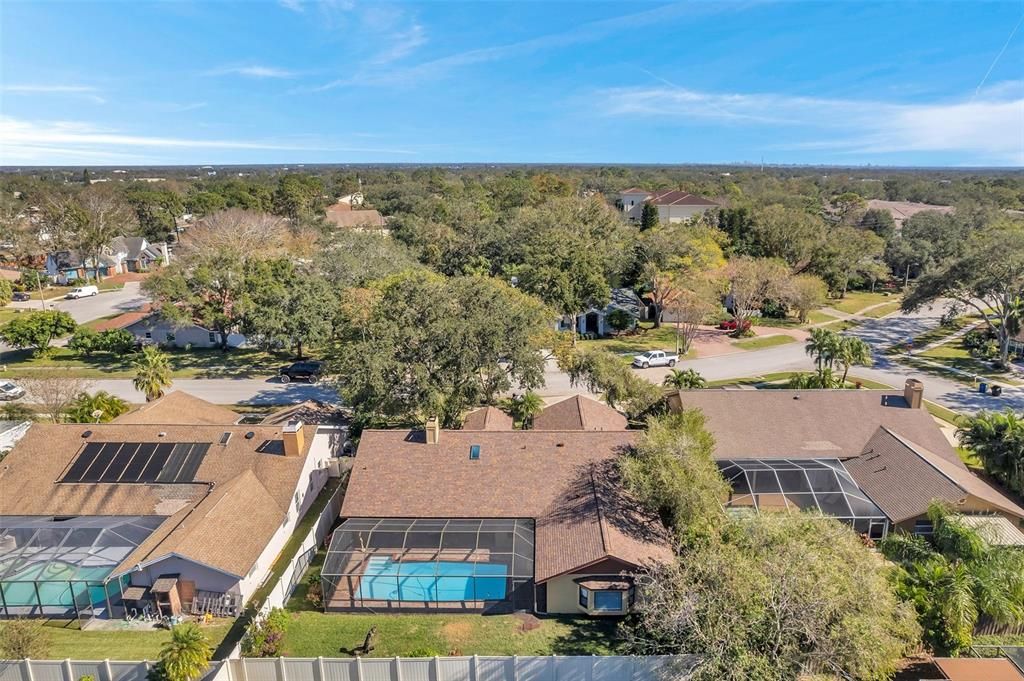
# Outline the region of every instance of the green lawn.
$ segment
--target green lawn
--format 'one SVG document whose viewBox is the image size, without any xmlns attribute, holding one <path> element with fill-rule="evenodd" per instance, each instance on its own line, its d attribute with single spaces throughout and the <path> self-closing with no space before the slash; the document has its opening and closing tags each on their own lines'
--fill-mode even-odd
<svg viewBox="0 0 1024 681">
<path fill-rule="evenodd" d="M 781 334 L 776 335 L 752 338 L 744 340 L 740 340 L 732 342 L 733 346 L 747 351 L 763 349 L 796 342 L 796 339 L 787 335 Z"/>
<path fill-rule="evenodd" d="M 980 320 L 975 316 L 963 316 L 955 319 L 948 325 L 944 325 L 936 327 L 914 338 L 912 344 L 912 349 L 918 349 L 942 340 L 952 335 L 967 326 L 975 324 Z M 892 351 L 901 352 L 906 348 L 900 345 L 892 347 Z"/>
<path fill-rule="evenodd" d="M 811 324 L 816 324 L 835 321 L 837 318 L 820 310 L 813 310 L 808 313 L 808 322 Z"/>
<path fill-rule="evenodd" d="M 376 645 L 371 655 L 375 657 L 450 655 L 603 655 L 616 653 L 615 621 L 572 617 L 545 617 L 539 619 L 539 627 L 528 631 L 523 621 L 535 619 L 530 615 L 427 614 L 358 614 L 294 611 L 284 641 L 284 655 L 305 657 L 350 655 L 354 648 L 362 644 L 369 628 L 377 627 Z"/>
<path fill-rule="evenodd" d="M 49 638 L 48 659 L 70 659 L 93 660 L 103 659 L 122 660 L 156 660 L 160 650 L 170 639 L 170 630 L 149 630 L 145 631 L 127 630 L 80 630 L 76 621 L 69 622 L 54 622 L 46 627 Z M 203 625 L 202 629 L 213 647 L 218 645 L 229 629 L 231 621 L 219 620 L 209 625 Z"/>
<path fill-rule="evenodd" d="M 972 356 L 969 351 L 963 344 L 961 338 L 946 344 L 940 345 L 927 351 L 920 353 L 916 356 L 941 363 L 945 366 L 972 374 L 1005 382 L 1014 385 L 1021 383 L 1007 373 L 994 370 L 989 363 L 978 359 Z M 959 377 L 961 381 L 967 380 L 963 377 Z"/>
<path fill-rule="evenodd" d="M 785 387 L 785 383 L 794 375 L 808 372 L 778 372 L 755 376 L 734 378 L 708 382 L 708 387 L 739 386 L 755 386 L 767 388 L 778 388 Z M 848 385 L 852 387 L 859 382 L 866 389 L 890 390 L 893 386 L 852 375 L 848 375 L 847 380 Z"/>
<path fill-rule="evenodd" d="M 174 378 L 252 377 L 274 374 L 280 365 L 289 363 L 293 360 L 289 354 L 278 355 L 255 349 L 232 349 L 226 352 L 215 349 L 167 349 Z M 83 378 L 125 378 L 135 375 L 132 367 L 133 355 L 114 356 L 106 353 L 97 353 L 90 357 L 81 357 L 66 348 L 53 348 L 47 357 L 33 357 L 29 351 L 10 351 L 0 355 L 0 362 L 7 366 L 6 378 L 38 375 L 39 370 L 68 370 Z"/>
<path fill-rule="evenodd" d="M 928 412 L 933 416 L 948 423 L 953 426 L 959 427 L 962 420 L 963 416 L 941 405 L 925 400 L 924 405 Z"/>
<path fill-rule="evenodd" d="M 842 299 L 831 299 L 827 301 L 827 305 L 835 309 L 848 314 L 856 314 L 867 307 L 882 303 L 894 302 L 894 296 L 890 294 L 879 292 L 874 293 L 862 291 L 848 292 Z"/>
<path fill-rule="evenodd" d="M 865 311 L 863 315 L 870 318 L 880 318 L 895 312 L 899 310 L 901 305 L 900 301 L 896 301 L 890 302 L 875 308 Z"/>
<path fill-rule="evenodd" d="M 629 353 L 637 354 L 650 350 L 657 350 L 674 351 L 676 344 L 676 331 L 674 325 L 666 324 L 656 330 L 648 324 L 643 324 L 639 327 L 644 330 L 634 335 L 623 335 L 591 340 L 579 340 L 576 345 L 581 349 L 600 349 L 619 354 Z M 686 357 L 693 356 L 689 352 Z"/>
<path fill-rule="evenodd" d="M 825 328 L 840 333 L 859 326 L 860 322 L 853 320 L 841 320 L 837 319 L 837 320 L 823 325 L 821 328 Z"/>
</svg>

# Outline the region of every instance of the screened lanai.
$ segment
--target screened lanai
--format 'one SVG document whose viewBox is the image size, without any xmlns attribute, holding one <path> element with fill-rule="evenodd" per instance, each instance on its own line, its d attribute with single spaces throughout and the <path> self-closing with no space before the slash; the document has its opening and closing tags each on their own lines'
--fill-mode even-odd
<svg viewBox="0 0 1024 681">
<path fill-rule="evenodd" d="M 161 516 L 89 516 L 64 519 L 32 516 L 0 516 L 0 612 L 5 616 L 34 616 L 75 617 L 109 615 L 112 609 L 121 603 L 121 583 L 117 580 L 106 583 L 114 569 L 166 519 Z"/>
<path fill-rule="evenodd" d="M 726 507 L 732 509 L 816 511 L 836 518 L 852 526 L 856 531 L 874 538 L 881 538 L 887 533 L 889 520 L 873 501 L 860 489 L 839 459 L 748 459 L 718 461 L 719 468 L 732 488 Z"/>
<path fill-rule="evenodd" d="M 425 519 L 353 518 L 345 521 L 334 533 L 321 574 L 325 605 L 327 610 L 408 610 L 499 611 L 532 607 L 534 567 L 534 528 L 532 519 Z"/>
</svg>

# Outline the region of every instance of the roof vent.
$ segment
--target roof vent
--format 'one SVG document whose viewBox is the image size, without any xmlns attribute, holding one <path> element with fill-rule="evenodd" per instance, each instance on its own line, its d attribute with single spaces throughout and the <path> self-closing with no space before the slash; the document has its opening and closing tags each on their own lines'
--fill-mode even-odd
<svg viewBox="0 0 1024 681">
<path fill-rule="evenodd" d="M 244 434 L 245 439 L 250 440 L 254 438 L 255 433 L 253 431 L 249 431 Z"/>
<path fill-rule="evenodd" d="M 224 432 L 219 441 L 219 445 L 226 446 L 229 442 L 231 438 L 232 434 L 231 432 Z"/>
<path fill-rule="evenodd" d="M 799 400 L 800 398 L 800 396 L 798 395 L 794 395 L 793 398 L 793 400 Z"/>
<path fill-rule="evenodd" d="M 566 445 L 562 442 L 559 442 L 554 446 L 559 447 L 563 447 Z"/>
<path fill-rule="evenodd" d="M 90 430 L 85 430 L 81 435 L 82 438 L 88 438 L 92 435 L 92 431 Z"/>
<path fill-rule="evenodd" d="M 163 431 L 160 432 L 156 435 L 161 438 L 166 437 L 167 433 Z"/>
<path fill-rule="evenodd" d="M 480 445 L 473 444 L 475 445 L 471 445 L 470 450 L 469 456 L 470 460 L 479 460 L 480 456 Z"/>
</svg>

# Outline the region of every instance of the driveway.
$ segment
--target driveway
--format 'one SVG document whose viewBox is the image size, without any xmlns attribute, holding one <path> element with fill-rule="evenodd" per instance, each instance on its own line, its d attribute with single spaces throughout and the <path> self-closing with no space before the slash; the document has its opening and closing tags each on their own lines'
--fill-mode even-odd
<svg viewBox="0 0 1024 681">
<path fill-rule="evenodd" d="M 141 291 L 139 281 L 125 283 L 124 288 L 119 290 L 101 292 L 96 296 L 74 300 L 59 298 L 45 301 L 46 308 L 69 312 L 78 324 L 136 309 L 150 301 Z M 39 300 L 12 302 L 7 307 L 31 310 L 42 310 Z"/>
<path fill-rule="evenodd" d="M 276 379 L 256 378 L 234 379 L 176 379 L 169 390 L 180 390 L 213 403 L 225 404 L 279 405 L 296 403 L 313 399 L 325 402 L 335 402 L 339 400 L 337 390 L 327 383 L 312 385 L 296 382 L 281 384 Z M 146 400 L 141 393 L 135 390 L 130 379 L 97 379 L 91 381 L 90 390 L 104 390 L 132 403 L 141 403 Z"/>
</svg>

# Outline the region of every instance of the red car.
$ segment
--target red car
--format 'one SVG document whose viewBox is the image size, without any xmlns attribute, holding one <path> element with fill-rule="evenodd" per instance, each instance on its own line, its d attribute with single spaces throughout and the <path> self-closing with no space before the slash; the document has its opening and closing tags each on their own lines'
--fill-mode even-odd
<svg viewBox="0 0 1024 681">
<path fill-rule="evenodd" d="M 736 319 L 722 321 L 718 326 L 719 329 L 733 331 L 737 329 L 738 324 Z M 752 323 L 748 320 L 744 320 L 742 323 L 742 329 L 744 332 L 750 329 Z"/>
</svg>

